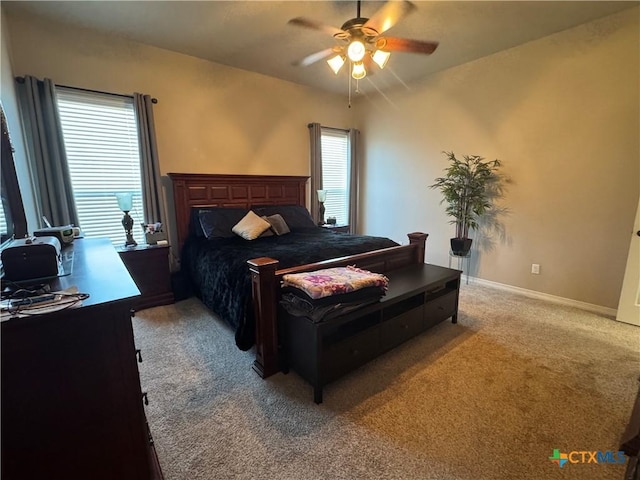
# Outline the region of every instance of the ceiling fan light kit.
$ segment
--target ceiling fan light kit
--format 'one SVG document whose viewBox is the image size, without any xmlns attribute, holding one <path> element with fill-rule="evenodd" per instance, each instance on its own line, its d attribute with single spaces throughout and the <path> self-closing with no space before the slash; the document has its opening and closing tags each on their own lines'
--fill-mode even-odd
<svg viewBox="0 0 640 480">
<path fill-rule="evenodd" d="M 359 80 L 365 77 L 368 73 L 364 63 L 369 58 L 382 70 L 390 58 L 391 51 L 396 51 L 425 54 L 431 54 L 438 47 L 438 42 L 427 42 L 402 38 L 380 36 L 405 16 L 416 8 L 409 0 L 388 1 L 370 18 L 364 18 L 360 16 L 360 1 L 358 0 L 356 17 L 345 22 L 341 28 L 324 25 L 309 19 L 300 17 L 289 20 L 289 24 L 321 31 L 332 35 L 338 44 L 333 47 L 309 55 L 293 65 L 308 66 L 321 59 L 331 56 L 327 62 L 332 71 L 337 75 L 348 58 L 351 66 L 350 77 Z M 351 79 L 348 86 L 351 90 Z"/>
<path fill-rule="evenodd" d="M 367 72 L 363 62 L 365 55 L 370 55 L 373 61 L 378 65 L 380 69 L 384 68 L 390 56 L 390 52 L 386 52 L 381 50 L 377 50 L 373 51 L 366 49 L 365 44 L 358 40 L 353 40 L 348 46 L 346 55 L 341 53 L 328 59 L 327 62 L 333 72 L 337 75 L 348 57 L 352 65 L 351 72 L 352 79 L 361 79 L 365 77 Z"/>
</svg>

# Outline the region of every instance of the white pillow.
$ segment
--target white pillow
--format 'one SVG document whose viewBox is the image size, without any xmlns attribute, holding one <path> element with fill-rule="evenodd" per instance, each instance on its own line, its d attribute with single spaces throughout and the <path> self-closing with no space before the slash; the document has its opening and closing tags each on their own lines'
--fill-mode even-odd
<svg viewBox="0 0 640 480">
<path fill-rule="evenodd" d="M 266 230 L 270 228 L 270 223 L 266 221 L 252 211 L 250 211 L 232 228 L 232 232 L 247 240 L 253 240 L 257 238 Z"/>
</svg>

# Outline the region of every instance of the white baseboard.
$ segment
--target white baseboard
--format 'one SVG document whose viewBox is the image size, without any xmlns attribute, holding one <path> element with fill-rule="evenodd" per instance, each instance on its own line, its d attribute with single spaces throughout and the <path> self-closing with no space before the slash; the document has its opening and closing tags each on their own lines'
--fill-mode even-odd
<svg viewBox="0 0 640 480">
<path fill-rule="evenodd" d="M 588 303 L 544 293 L 523 288 L 500 283 L 487 280 L 475 277 L 469 277 L 469 282 L 488 286 L 524 295 L 529 297 L 548 301 L 559 304 L 578 308 L 612 318 L 616 319 L 617 310 L 611 308 Z M 467 280 L 463 274 L 462 281 Z"/>
</svg>

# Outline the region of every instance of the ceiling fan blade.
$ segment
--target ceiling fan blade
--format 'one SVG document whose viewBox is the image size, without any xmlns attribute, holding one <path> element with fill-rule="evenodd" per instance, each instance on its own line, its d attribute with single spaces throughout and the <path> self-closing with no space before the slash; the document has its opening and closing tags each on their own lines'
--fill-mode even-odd
<svg viewBox="0 0 640 480">
<path fill-rule="evenodd" d="M 306 28 L 322 31 L 331 35 L 332 36 L 343 36 L 347 33 L 339 28 L 322 24 L 318 22 L 302 17 L 297 17 L 288 21 L 288 24 L 301 27 Z"/>
<path fill-rule="evenodd" d="M 293 63 L 294 66 L 301 66 L 305 67 L 317 62 L 335 53 L 335 51 L 333 48 L 329 48 L 309 55 L 300 60 Z"/>
<path fill-rule="evenodd" d="M 377 47 L 385 51 L 396 51 L 413 53 L 430 54 L 434 52 L 439 44 L 438 42 L 432 42 L 415 40 L 393 37 L 382 37 L 377 40 Z"/>
<path fill-rule="evenodd" d="M 416 8 L 414 4 L 407 0 L 403 0 L 399 1 L 389 1 L 378 10 L 365 24 L 362 28 L 371 28 L 381 34 L 390 28 L 409 13 Z"/>
</svg>

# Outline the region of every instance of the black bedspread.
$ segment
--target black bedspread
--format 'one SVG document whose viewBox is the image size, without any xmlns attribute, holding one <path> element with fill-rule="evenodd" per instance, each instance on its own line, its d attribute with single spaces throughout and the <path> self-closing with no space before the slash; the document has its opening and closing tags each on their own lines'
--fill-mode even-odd
<svg viewBox="0 0 640 480">
<path fill-rule="evenodd" d="M 270 257 L 278 260 L 280 269 L 399 245 L 388 238 L 342 234 L 319 228 L 300 230 L 285 235 L 260 238 L 253 241 L 247 241 L 239 237 L 210 239 L 191 237 L 185 243 L 182 254 L 182 266 L 190 278 L 195 293 L 202 301 L 208 307 L 235 330 L 236 345 L 243 350 L 248 350 L 255 342 L 255 325 L 251 297 L 251 282 L 247 260 L 259 257 Z"/>
</svg>

